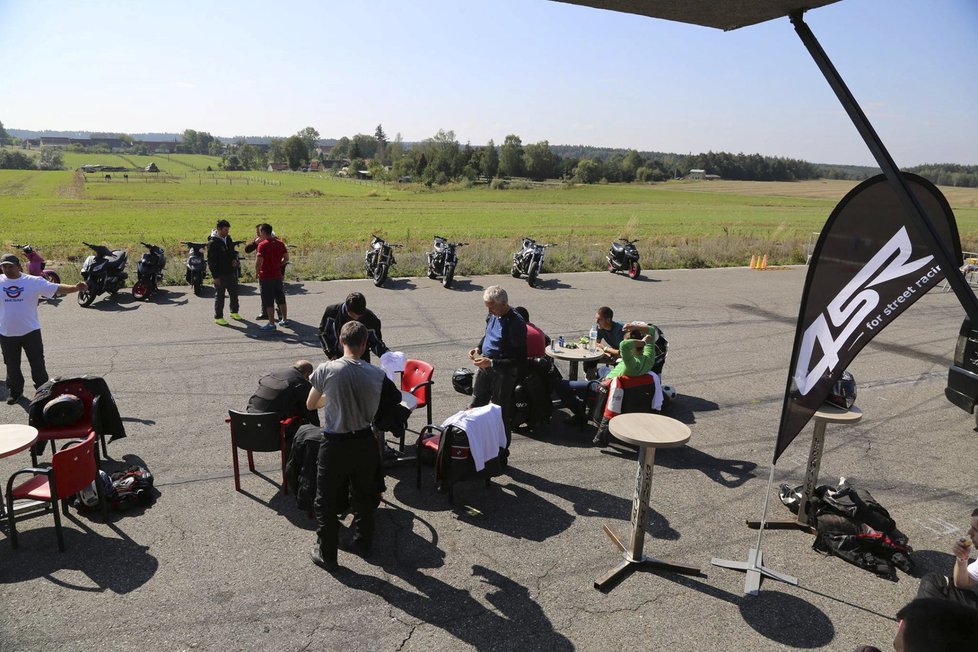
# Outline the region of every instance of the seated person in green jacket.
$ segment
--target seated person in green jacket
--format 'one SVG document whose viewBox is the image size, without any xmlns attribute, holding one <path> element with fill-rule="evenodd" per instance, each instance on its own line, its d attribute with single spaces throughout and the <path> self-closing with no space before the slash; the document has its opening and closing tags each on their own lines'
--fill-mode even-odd
<svg viewBox="0 0 978 652">
<path fill-rule="evenodd" d="M 621 359 L 617 365 L 609 371 L 602 384 L 609 385 L 616 377 L 640 377 L 651 373 L 655 362 L 655 334 L 639 328 L 635 328 L 626 333 L 626 339 L 621 342 L 619 349 Z M 608 426 L 610 419 L 605 412 L 592 443 L 602 447 L 608 446 L 609 436 Z M 651 409 L 657 411 L 661 409 L 662 401 L 661 381 L 656 374 L 652 374 L 655 390 Z"/>
</svg>

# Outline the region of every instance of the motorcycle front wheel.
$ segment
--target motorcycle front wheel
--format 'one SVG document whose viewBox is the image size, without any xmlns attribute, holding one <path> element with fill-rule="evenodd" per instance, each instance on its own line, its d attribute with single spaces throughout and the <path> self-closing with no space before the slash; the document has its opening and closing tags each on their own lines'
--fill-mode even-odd
<svg viewBox="0 0 978 652">
<path fill-rule="evenodd" d="M 631 279 L 635 279 L 638 278 L 641 272 L 641 267 L 638 261 L 634 261 L 630 265 L 628 274 Z"/>
<path fill-rule="evenodd" d="M 522 274 L 521 273 L 521 272 L 515 264 L 512 268 L 511 273 L 513 278 L 520 278 Z"/>
<path fill-rule="evenodd" d="M 528 285 L 535 288 L 538 277 L 538 270 L 536 266 L 533 266 L 528 275 L 527 278 Z"/>
<path fill-rule="evenodd" d="M 376 287 L 381 287 L 384 283 L 386 281 L 388 272 L 387 265 L 382 262 L 375 267 L 374 272 L 373 279 L 374 277 L 374 283 Z"/>
<path fill-rule="evenodd" d="M 43 273 L 43 277 L 49 281 L 49 282 L 57 284 L 61 284 L 61 280 L 59 275 L 53 271 L 48 271 Z"/>
<path fill-rule="evenodd" d="M 450 288 L 453 282 L 455 267 L 454 265 L 448 264 L 444 270 L 443 287 Z"/>
<path fill-rule="evenodd" d="M 80 306 L 87 307 L 91 305 L 95 298 L 95 293 L 90 289 L 79 291 L 77 296 L 77 300 Z"/>
</svg>

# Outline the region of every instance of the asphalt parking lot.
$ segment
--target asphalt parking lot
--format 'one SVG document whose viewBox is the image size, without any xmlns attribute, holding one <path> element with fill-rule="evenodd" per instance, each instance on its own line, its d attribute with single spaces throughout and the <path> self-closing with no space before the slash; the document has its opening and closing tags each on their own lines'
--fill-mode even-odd
<svg viewBox="0 0 978 652">
<path fill-rule="evenodd" d="M 710 558 L 745 559 L 757 536 L 743 522 L 761 515 L 805 269 L 648 271 L 639 282 L 605 273 L 545 274 L 536 290 L 508 276 L 461 278 L 451 291 L 426 278 L 394 279 L 382 290 L 365 281 L 290 283 L 289 314 L 295 326 L 266 335 L 253 320 L 223 328 L 212 323 L 212 300 L 170 287 L 147 303 L 134 303 L 128 291 L 82 310 L 72 297 L 40 307 L 48 367 L 52 375 L 98 374 L 108 380 L 129 435 L 108 445 L 115 463 L 142 460 L 157 477 L 158 501 L 146 510 L 66 520 L 66 553 L 58 552 L 50 516 L 24 522 L 18 551 L 0 540 L 0 650 L 188 650 L 607 650 L 850 650 L 862 643 L 889 649 L 895 629 L 894 613 L 916 594 L 917 578 L 900 573 L 894 583 L 811 550 L 812 536 L 800 531 L 769 531 L 762 542 L 767 566 L 800 578 L 797 587 L 766 580 L 758 597 L 743 596 L 744 574 L 711 566 Z M 691 426 L 689 446 L 657 454 L 646 553 L 702 567 L 705 578 L 637 572 L 607 594 L 592 589 L 592 582 L 621 559 L 600 528 L 627 529 L 636 464 L 634 454 L 592 447 L 593 427 L 582 433 L 556 415 L 548 431 L 514 436 L 509 472 L 487 489 L 479 482 L 458 485 L 455 505 L 434 491 L 429 468 L 419 492 L 411 465 L 393 470 L 379 513 L 374 555 L 368 560 L 339 553 L 342 570 L 331 576 L 309 562 L 315 526 L 277 486 L 276 455 L 257 455 L 261 475 L 244 474 L 241 494 L 233 490 L 226 409 L 243 408 L 260 374 L 303 357 L 323 361 L 315 333 L 323 308 L 358 289 L 383 321 L 385 339 L 392 348 L 435 364 L 434 415 L 437 423 L 465 406 L 467 398 L 454 392 L 449 377 L 481 335 L 485 313 L 480 292 L 498 282 L 549 335 L 585 335 L 597 306 L 611 305 L 619 318 L 648 320 L 661 326 L 671 343 L 663 378 L 680 392 L 669 414 Z M 943 389 L 963 311 L 954 296 L 936 289 L 924 297 L 866 347 L 850 368 L 857 380 L 863 422 L 850 427 L 828 427 L 820 481 L 834 484 L 841 475 L 874 493 L 910 538 L 917 574 L 951 567 L 950 543 L 963 533 L 978 497 L 973 461 L 978 447 L 974 418 L 945 401 Z M 808 426 L 776 465 L 775 483 L 801 484 L 812 427 Z M 30 462 L 26 453 L 0 460 L 0 480 Z M 24 407 L 0 405 L 1 423 L 26 423 Z M 258 313 L 257 292 L 246 287 L 241 311 L 247 319 Z M 785 518 L 789 513 L 774 499 L 770 515 Z"/>
</svg>

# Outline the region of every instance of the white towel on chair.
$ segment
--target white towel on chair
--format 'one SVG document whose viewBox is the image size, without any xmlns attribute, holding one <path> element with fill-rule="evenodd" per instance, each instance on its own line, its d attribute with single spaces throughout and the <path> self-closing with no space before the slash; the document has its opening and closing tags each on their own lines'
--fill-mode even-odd
<svg viewBox="0 0 978 652">
<path fill-rule="evenodd" d="M 501 407 L 491 403 L 486 406 L 460 411 L 445 420 L 441 425 L 442 429 L 452 425 L 464 431 L 467 436 L 476 471 L 480 471 L 485 468 L 486 462 L 498 457 L 500 448 L 506 448 L 506 436 L 502 418 Z"/>
<path fill-rule="evenodd" d="M 395 378 L 395 374 L 399 372 L 403 372 L 405 367 L 405 356 L 403 352 L 397 351 L 388 351 L 380 356 L 380 366 L 390 380 L 396 384 L 398 384 Z"/>
</svg>

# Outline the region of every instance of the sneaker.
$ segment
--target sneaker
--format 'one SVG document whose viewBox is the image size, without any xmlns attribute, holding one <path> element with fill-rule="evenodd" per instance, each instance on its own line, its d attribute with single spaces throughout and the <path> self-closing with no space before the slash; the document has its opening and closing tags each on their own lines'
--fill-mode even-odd
<svg viewBox="0 0 978 652">
<path fill-rule="evenodd" d="M 270 322 L 260 327 L 260 330 L 265 331 L 273 331 L 277 329 L 277 328 L 274 322 Z"/>
<path fill-rule="evenodd" d="M 6 398 L 6 402 L 9 406 L 10 405 L 16 404 L 22 397 L 22 395 L 10 395 L 7 400 Z"/>
<path fill-rule="evenodd" d="M 264 313 L 262 313 L 255 317 L 255 320 L 267 320 L 267 315 Z"/>
<path fill-rule="evenodd" d="M 238 321 L 242 321 L 243 320 L 242 316 L 238 313 L 233 311 L 230 315 L 231 319 Z"/>
<path fill-rule="evenodd" d="M 215 320 L 215 324 L 222 326 L 226 326 L 228 325 L 228 321 L 222 317 L 220 318 L 216 318 Z"/>
<path fill-rule="evenodd" d="M 282 319 L 278 321 L 278 326 L 286 327 L 290 325 L 290 323 L 288 319 Z"/>
</svg>

